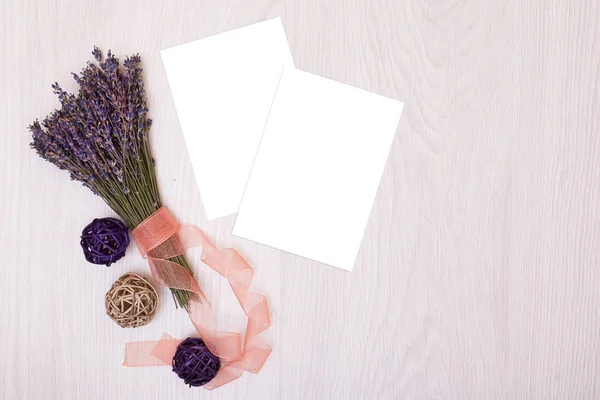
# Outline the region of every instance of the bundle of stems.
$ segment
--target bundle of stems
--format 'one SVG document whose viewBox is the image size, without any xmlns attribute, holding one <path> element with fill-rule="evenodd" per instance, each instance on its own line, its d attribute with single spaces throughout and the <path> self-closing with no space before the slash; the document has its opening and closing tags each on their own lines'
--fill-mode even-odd
<svg viewBox="0 0 600 400">
<path fill-rule="evenodd" d="M 66 92 L 56 82 L 52 86 L 61 104 L 61 108 L 53 112 L 40 123 L 37 119 L 29 127 L 32 137 L 31 146 L 40 157 L 69 172 L 72 179 L 80 182 L 105 201 L 132 230 L 162 206 L 160 199 L 148 135 L 152 122 L 147 116 L 146 97 L 142 78 L 141 57 L 137 55 L 127 57 L 121 66 L 118 59 L 109 51 L 104 59 L 99 49 L 95 47 L 92 53 L 97 63 L 89 62 L 80 74 L 72 74 L 79 87 L 77 95 Z M 192 293 L 179 289 L 171 289 L 177 307 L 187 308 Z M 181 265 L 191 273 L 191 269 L 182 255 L 168 259 Z"/>
</svg>

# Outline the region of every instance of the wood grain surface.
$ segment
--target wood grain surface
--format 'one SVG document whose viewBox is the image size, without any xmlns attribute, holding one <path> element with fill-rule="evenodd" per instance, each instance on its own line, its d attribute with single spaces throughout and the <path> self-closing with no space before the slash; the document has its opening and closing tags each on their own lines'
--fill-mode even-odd
<svg viewBox="0 0 600 400">
<path fill-rule="evenodd" d="M 0 10 L 0 372 L 1 399 L 598 399 L 600 395 L 600 4 L 594 0 L 505 0 L 302 0 L 68 1 L 0 0 Z M 302 69 L 407 102 L 353 272 L 349 273 L 232 236 L 233 217 L 206 222 L 158 50 L 276 16 L 282 17 L 296 65 Z M 273 326 L 265 335 L 275 350 L 261 372 L 211 392 L 186 387 L 168 368 L 121 368 L 125 341 L 157 338 L 164 330 L 179 338 L 194 333 L 184 313 L 176 311 L 166 289 L 160 289 L 161 302 L 156 319 L 143 329 L 123 330 L 104 315 L 104 295 L 114 280 L 128 271 L 150 274 L 133 245 L 124 259 L 110 268 L 86 264 L 78 244 L 79 231 L 94 217 L 114 215 L 99 199 L 29 150 L 27 124 L 58 106 L 49 86 L 56 80 L 74 90 L 69 73 L 80 69 L 89 58 L 93 44 L 122 56 L 138 51 L 143 58 L 153 127 L 152 138 L 163 201 L 181 221 L 199 225 L 219 247 L 234 246 L 257 270 L 253 288 L 269 296 Z M 202 286 L 218 311 L 220 328 L 238 329 L 245 321 L 226 283 L 215 274 L 195 268 Z"/>
</svg>

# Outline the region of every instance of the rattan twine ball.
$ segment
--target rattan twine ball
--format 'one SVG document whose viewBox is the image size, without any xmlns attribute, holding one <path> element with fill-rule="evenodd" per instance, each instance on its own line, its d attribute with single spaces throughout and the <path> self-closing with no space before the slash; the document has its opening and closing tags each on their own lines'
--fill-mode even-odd
<svg viewBox="0 0 600 400">
<path fill-rule="evenodd" d="M 103 264 L 109 266 L 124 256 L 130 241 L 128 234 L 128 228 L 123 222 L 115 218 L 102 218 L 95 219 L 82 230 L 80 243 L 87 261 L 94 264 Z"/>
<path fill-rule="evenodd" d="M 173 358 L 172 370 L 191 387 L 196 387 L 201 386 L 211 381 L 217 374 L 221 366 L 220 359 L 210 351 L 202 339 L 189 337 L 178 345 L 176 352 Z"/>
<path fill-rule="evenodd" d="M 115 281 L 105 297 L 106 312 L 108 316 L 123 328 L 134 328 L 146 325 L 151 321 L 155 314 L 159 303 L 157 292 L 150 283 L 140 276 L 133 273 L 129 273 L 122 276 L 116 281 Z"/>
</svg>

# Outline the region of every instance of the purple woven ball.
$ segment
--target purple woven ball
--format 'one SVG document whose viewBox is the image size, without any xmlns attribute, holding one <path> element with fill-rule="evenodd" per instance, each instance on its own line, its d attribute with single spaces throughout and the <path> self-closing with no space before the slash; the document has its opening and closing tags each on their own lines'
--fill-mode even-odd
<svg viewBox="0 0 600 400">
<path fill-rule="evenodd" d="M 220 359 L 209 351 L 203 340 L 199 338 L 188 338 L 180 343 L 173 358 L 173 371 L 190 386 L 198 387 L 207 383 L 215 377 L 220 368 L 221 364 Z"/>
<path fill-rule="evenodd" d="M 87 261 L 96 264 L 102 264 L 107 266 L 123 257 L 130 242 L 127 226 L 119 220 L 114 218 L 103 218 L 101 219 L 95 219 L 83 229 L 80 243 Z"/>
</svg>

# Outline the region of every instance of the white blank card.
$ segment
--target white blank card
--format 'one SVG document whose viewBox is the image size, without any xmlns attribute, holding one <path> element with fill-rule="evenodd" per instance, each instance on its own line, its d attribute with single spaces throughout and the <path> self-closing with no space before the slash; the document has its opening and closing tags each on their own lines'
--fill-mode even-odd
<svg viewBox="0 0 600 400">
<path fill-rule="evenodd" d="M 343 269 L 352 270 L 401 114 L 403 106 L 401 102 L 292 68 L 285 68 L 272 107 L 237 216 L 232 234 Z"/>
<path fill-rule="evenodd" d="M 161 55 L 205 210 L 208 220 L 236 213 L 238 208 L 284 65 L 293 67 L 293 62 L 281 20 L 276 18 L 160 51 Z"/>
</svg>

